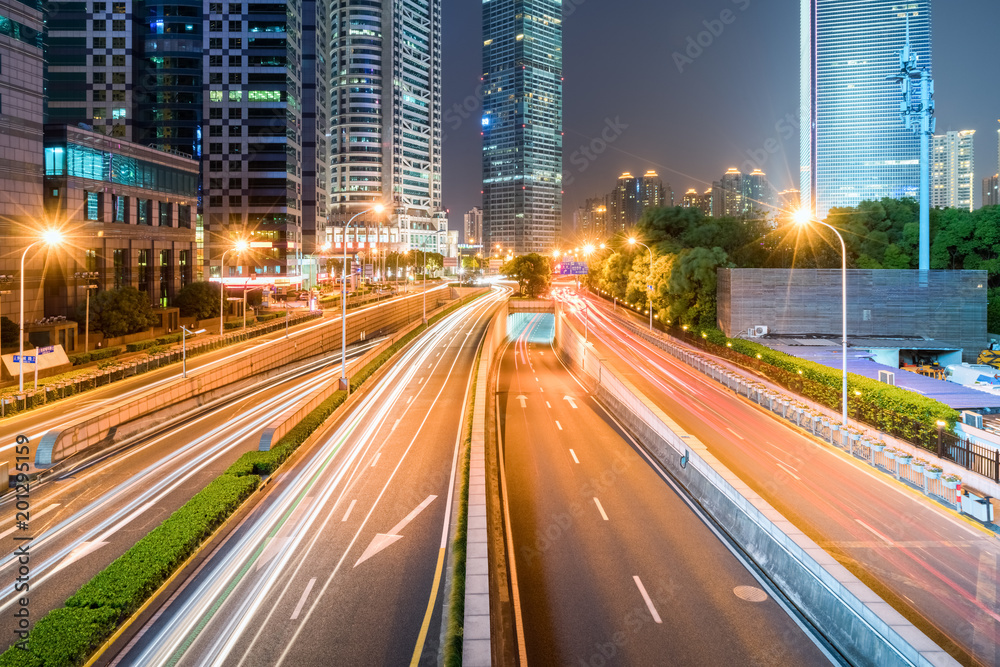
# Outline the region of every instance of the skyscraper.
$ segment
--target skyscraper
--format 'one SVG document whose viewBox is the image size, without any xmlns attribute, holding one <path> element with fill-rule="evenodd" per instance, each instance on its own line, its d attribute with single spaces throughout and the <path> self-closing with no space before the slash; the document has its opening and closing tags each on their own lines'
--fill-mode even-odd
<svg viewBox="0 0 1000 667">
<path fill-rule="evenodd" d="M 483 5 L 483 188 L 484 232 L 490 245 L 511 248 L 517 253 L 549 251 L 554 247 L 561 227 L 562 199 L 562 3 L 557 0 L 484 0 Z"/>
<path fill-rule="evenodd" d="M 483 210 L 479 207 L 474 207 L 464 215 L 464 238 L 461 242 L 473 245 L 483 245 Z"/>
<path fill-rule="evenodd" d="M 886 79 L 899 71 L 899 53 L 905 45 L 908 22 L 911 46 L 920 67 L 931 67 L 931 0 L 911 0 L 904 4 L 889 0 L 801 0 L 801 148 L 800 155 L 802 204 L 823 218 L 833 206 L 854 206 L 864 200 L 876 200 L 886 197 L 917 197 L 919 186 L 919 138 L 901 121 L 899 85 Z"/>
<path fill-rule="evenodd" d="M 962 208 L 970 211 L 974 209 L 974 182 L 975 178 L 974 157 L 974 140 L 975 130 L 957 132 L 953 131 L 933 137 L 931 157 L 931 205 L 936 208 Z"/>
<path fill-rule="evenodd" d="M 1000 205 L 1000 173 L 991 177 L 987 177 L 982 180 L 982 206 L 995 206 Z"/>
<path fill-rule="evenodd" d="M 746 212 L 745 179 L 744 175 L 736 168 L 730 168 L 719 181 L 713 182 L 712 195 L 712 215 L 719 217 L 741 217 Z"/>
<path fill-rule="evenodd" d="M 362 215 L 349 232 L 349 248 L 357 250 L 367 247 L 422 250 L 445 253 L 447 249 L 447 218 L 442 206 L 441 161 L 441 74 L 441 0 L 397 0 L 393 2 L 372 2 L 368 0 L 333 0 L 334 17 L 331 59 L 331 227 L 327 239 L 340 248 L 344 222 L 380 201 L 388 209 L 382 216 Z"/>
<path fill-rule="evenodd" d="M 649 169 L 641 178 L 639 182 L 639 200 L 642 212 L 647 209 L 673 205 L 673 192 L 669 185 L 664 183 L 655 171 Z"/>
<path fill-rule="evenodd" d="M 768 214 L 773 210 L 775 203 L 774 191 L 764 172 L 759 169 L 754 169 L 750 175 L 744 175 L 743 182 L 744 205 L 743 210 L 743 215 Z"/>
<path fill-rule="evenodd" d="M 618 179 L 617 185 L 609 195 L 607 204 L 608 214 L 609 234 L 614 235 L 625 231 L 633 227 L 638 222 L 643 210 L 642 203 L 640 199 L 641 181 L 629 172 L 624 172 Z"/>
</svg>

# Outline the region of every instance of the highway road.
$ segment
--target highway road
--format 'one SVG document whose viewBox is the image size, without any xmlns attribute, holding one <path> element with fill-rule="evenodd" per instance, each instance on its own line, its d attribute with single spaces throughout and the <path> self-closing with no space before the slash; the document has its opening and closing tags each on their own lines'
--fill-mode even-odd
<svg viewBox="0 0 1000 667">
<path fill-rule="evenodd" d="M 475 356 L 491 310 L 508 292 L 497 290 L 448 316 L 406 349 L 387 373 L 351 410 L 320 434 L 315 446 L 277 479 L 260 502 L 173 595 L 169 603 L 115 657 L 111 665 L 437 665 L 443 624 L 445 562 L 453 524 L 452 512 L 460 442 Z"/>
<path fill-rule="evenodd" d="M 1000 665 L 1000 604 L 997 593 L 1000 544 L 992 533 L 974 526 L 916 492 L 810 436 L 703 375 L 623 328 L 602 301 L 589 297 L 589 335 L 598 352 L 613 361 L 635 385 L 767 501 L 933 639 L 965 664 Z M 556 290 L 556 297 L 568 303 L 576 326 L 583 330 L 583 300 L 568 290 Z"/>
<path fill-rule="evenodd" d="M 30 608 L 32 624 L 51 609 L 60 607 L 71 594 L 197 493 L 243 453 L 257 448 L 262 430 L 282 412 L 300 401 L 309 390 L 340 376 L 339 353 L 263 382 L 220 406 L 207 408 L 178 426 L 153 432 L 130 446 L 91 457 L 29 488 L 30 519 L 28 533 L 15 528 L 15 498 L 11 494 L 0 500 L 0 608 L 0 635 L 11 645 L 16 620 L 11 612 L 21 594 L 14 589 L 19 564 L 14 551 L 21 543 L 16 538 L 30 535 Z M 350 357 L 361 355 L 380 341 L 370 341 L 349 350 Z"/>
<path fill-rule="evenodd" d="M 12 458 L 16 436 L 22 434 L 27 436 L 32 444 L 32 453 L 40 438 L 49 430 L 62 427 L 99 409 L 106 410 L 133 399 L 149 391 L 182 381 L 180 365 L 173 365 L 117 382 L 0 420 L 0 460 Z M 216 367 L 229 363 L 242 356 L 258 354 L 274 341 L 285 337 L 284 330 L 273 333 L 192 357 L 187 362 L 189 379 Z M 308 335 L 319 328 L 335 326 L 340 327 L 340 311 L 325 311 L 323 318 L 290 328 L 289 337 L 294 338 Z M 349 311 L 348 318 L 379 308 L 386 308 L 401 299 L 423 298 L 418 294 L 405 294 L 390 300 Z M 437 289 L 448 289 L 447 286 L 428 287 L 428 294 Z"/>
<path fill-rule="evenodd" d="M 826 653 L 778 603 L 668 480 L 665 474 L 631 440 L 559 362 L 549 342 L 552 332 L 538 330 L 545 318 L 537 315 L 504 353 L 496 391 L 518 585 L 528 665 L 814 665 L 831 663 Z"/>
</svg>

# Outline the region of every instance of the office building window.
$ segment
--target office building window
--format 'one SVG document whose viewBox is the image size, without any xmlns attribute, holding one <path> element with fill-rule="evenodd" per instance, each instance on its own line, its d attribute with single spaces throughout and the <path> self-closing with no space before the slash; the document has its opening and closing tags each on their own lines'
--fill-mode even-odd
<svg viewBox="0 0 1000 667">
<path fill-rule="evenodd" d="M 142 225 L 151 225 L 150 214 L 150 200 L 140 199 L 137 202 L 137 224 Z"/>
<path fill-rule="evenodd" d="M 188 205 L 181 204 L 177 206 L 178 214 L 178 227 L 191 229 L 191 207 Z"/>
<path fill-rule="evenodd" d="M 113 222 L 124 223 L 128 222 L 128 198 L 120 195 L 112 195 L 113 213 Z"/>
<path fill-rule="evenodd" d="M 85 219 L 89 221 L 98 221 L 102 219 L 101 212 L 101 193 L 91 192 L 86 192 Z"/>
<path fill-rule="evenodd" d="M 119 289 L 128 285 L 130 282 L 128 271 L 128 262 L 127 251 L 123 249 L 114 249 L 112 252 L 112 260 L 114 280 L 114 288 Z"/>
<path fill-rule="evenodd" d="M 158 225 L 161 227 L 172 227 L 172 204 L 165 202 L 159 202 L 159 218 Z"/>
<path fill-rule="evenodd" d="M 137 287 L 139 291 L 148 293 L 150 288 L 151 262 L 151 251 L 147 249 L 138 250 L 137 271 L 137 277 L 138 283 Z"/>
</svg>

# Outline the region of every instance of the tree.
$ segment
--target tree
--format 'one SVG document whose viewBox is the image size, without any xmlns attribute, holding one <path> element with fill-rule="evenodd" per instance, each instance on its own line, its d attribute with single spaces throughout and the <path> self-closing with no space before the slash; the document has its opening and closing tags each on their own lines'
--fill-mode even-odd
<svg viewBox="0 0 1000 667">
<path fill-rule="evenodd" d="M 130 286 L 114 290 L 98 292 L 90 301 L 90 322 L 92 327 L 108 338 L 113 338 L 140 332 L 148 329 L 156 323 L 156 319 L 152 312 L 149 295 Z"/>
<path fill-rule="evenodd" d="M 551 283 L 551 269 L 549 258 L 535 253 L 519 256 L 504 264 L 501 269 L 501 273 L 518 281 L 521 296 L 536 297 L 545 291 Z"/>
<path fill-rule="evenodd" d="M 19 333 L 19 326 L 5 316 L 0 319 L 0 347 L 6 348 L 17 345 Z"/>
<path fill-rule="evenodd" d="M 183 288 L 175 297 L 174 305 L 179 308 L 181 317 L 194 317 L 198 319 L 207 319 L 218 316 L 220 300 L 220 287 L 218 283 L 202 282 L 194 282 Z"/>
</svg>

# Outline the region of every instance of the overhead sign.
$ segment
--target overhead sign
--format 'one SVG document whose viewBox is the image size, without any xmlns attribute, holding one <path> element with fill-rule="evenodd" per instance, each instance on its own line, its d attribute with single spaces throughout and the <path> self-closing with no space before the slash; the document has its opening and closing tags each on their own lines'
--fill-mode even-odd
<svg viewBox="0 0 1000 667">
<path fill-rule="evenodd" d="M 371 278 L 374 274 L 374 264 L 364 264 L 364 276 Z"/>
<path fill-rule="evenodd" d="M 559 271 L 560 275 L 588 275 L 589 271 L 586 263 L 582 262 L 562 262 L 559 266 Z"/>
</svg>

